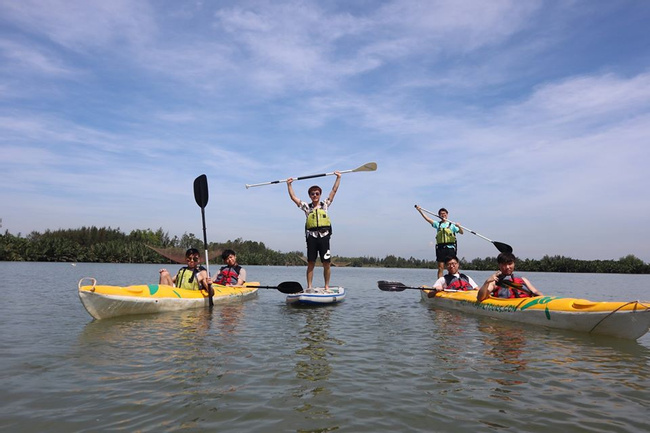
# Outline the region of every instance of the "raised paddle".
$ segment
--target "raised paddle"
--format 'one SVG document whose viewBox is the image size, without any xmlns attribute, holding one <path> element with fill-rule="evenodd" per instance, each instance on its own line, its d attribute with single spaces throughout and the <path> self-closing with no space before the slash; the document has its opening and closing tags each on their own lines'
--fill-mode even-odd
<svg viewBox="0 0 650 433">
<path fill-rule="evenodd" d="M 355 169 L 346 170 L 340 171 L 341 174 L 346 173 L 366 171 L 375 171 L 377 168 L 377 164 L 374 162 L 369 162 Z M 246 184 L 246 188 L 261 186 L 265 185 L 276 184 L 286 182 L 291 178 L 273 181 L 254 184 Z M 310 175 L 293 178 L 295 180 L 301 180 L 313 178 L 326 176 L 335 174 L 335 172 L 329 172 L 320 174 Z"/>
<path fill-rule="evenodd" d="M 451 223 L 463 228 L 464 229 L 475 235 L 492 243 L 500 252 L 505 253 L 512 253 L 513 249 L 510 245 L 500 242 L 492 240 L 466 227 L 456 223 L 450 220 L 446 220 Z M 425 209 L 420 207 L 419 209 L 440 219 L 443 220 L 438 214 Z M 416 203 L 415 207 L 417 210 L 418 206 Z"/>
<path fill-rule="evenodd" d="M 299 282 L 289 281 L 280 283 L 276 286 L 250 286 L 251 288 L 266 289 L 276 289 L 282 293 L 289 294 L 301 293 L 304 289 Z"/>
<path fill-rule="evenodd" d="M 208 189 L 207 176 L 203 174 L 194 180 L 193 186 L 194 188 L 194 194 L 196 202 L 201 209 L 203 237 L 205 254 L 206 268 L 209 276 L 209 265 L 208 248 L 206 228 L 205 217 L 205 208 L 208 202 Z M 209 306 L 213 308 L 213 298 L 214 292 L 210 284 L 208 287 L 209 299 Z"/>
</svg>

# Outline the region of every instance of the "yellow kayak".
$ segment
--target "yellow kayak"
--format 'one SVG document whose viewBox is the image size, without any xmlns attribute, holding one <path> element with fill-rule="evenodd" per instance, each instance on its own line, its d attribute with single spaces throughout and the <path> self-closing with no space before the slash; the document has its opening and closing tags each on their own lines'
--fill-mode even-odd
<svg viewBox="0 0 650 433">
<path fill-rule="evenodd" d="M 157 284 L 125 286 L 97 285 L 97 281 L 93 278 L 82 278 L 78 284 L 78 294 L 83 305 L 91 316 L 96 319 L 102 319 L 124 315 L 143 314 L 199 308 L 209 306 L 209 297 L 205 291 L 180 289 L 175 287 Z M 214 293 L 213 303 L 220 303 L 245 300 L 257 295 L 259 283 L 246 283 L 246 286 L 224 286 L 213 284 Z M 90 285 L 81 285 L 87 280 Z"/>
<path fill-rule="evenodd" d="M 467 291 L 447 291 L 437 292 L 434 297 L 429 297 L 430 290 L 421 290 L 422 301 L 435 306 L 446 309 L 553 328 L 590 333 L 596 335 L 603 335 L 635 340 L 647 333 L 650 327 L 650 302 L 633 301 L 627 302 L 595 302 L 582 299 L 547 296 L 508 299 L 491 297 L 481 302 L 477 302 L 477 290 Z"/>
</svg>

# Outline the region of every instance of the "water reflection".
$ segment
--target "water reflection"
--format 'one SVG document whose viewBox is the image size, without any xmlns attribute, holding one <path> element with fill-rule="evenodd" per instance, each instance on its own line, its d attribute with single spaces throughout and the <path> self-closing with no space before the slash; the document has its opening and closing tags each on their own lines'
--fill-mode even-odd
<svg viewBox="0 0 650 433">
<path fill-rule="evenodd" d="M 229 304 L 215 305 L 213 312 L 210 316 L 211 318 L 217 315 L 219 326 L 219 334 L 221 338 L 230 339 L 234 338 L 240 331 L 240 327 L 245 310 L 244 304 L 240 302 Z"/>
<path fill-rule="evenodd" d="M 301 384 L 292 392 L 293 397 L 300 400 L 301 404 L 293 409 L 311 422 L 333 419 L 328 402 L 332 399 L 331 391 L 328 386 L 328 381 L 332 372 L 330 361 L 332 353 L 328 348 L 328 344 L 342 344 L 342 342 L 333 338 L 329 334 L 332 311 L 334 306 L 306 308 L 291 307 L 293 314 L 299 314 L 305 318 L 305 325 L 300 331 L 300 341 L 304 344 L 296 350 L 297 359 L 295 373 Z M 298 432 L 324 432 L 338 430 L 340 426 L 321 426 L 307 429 L 297 429 Z"/>
<path fill-rule="evenodd" d="M 436 349 L 433 353 L 436 358 L 435 364 L 443 364 L 445 369 L 452 371 L 463 369 L 474 364 L 475 360 L 474 352 L 471 348 L 474 344 L 474 337 L 477 333 L 476 328 L 476 322 L 475 318 L 449 311 L 430 308 L 428 313 L 433 323 L 431 330 L 436 345 Z"/>
<path fill-rule="evenodd" d="M 478 329 L 483 335 L 484 353 L 486 357 L 493 358 L 494 362 L 485 364 L 492 365 L 490 369 L 491 373 L 485 380 L 498 384 L 492 391 L 489 396 L 499 400 L 510 401 L 516 397 L 511 387 L 526 384 L 524 371 L 527 369 L 528 361 L 526 357 L 526 339 L 521 330 L 513 326 L 505 326 L 498 324 L 479 322 Z"/>
<path fill-rule="evenodd" d="M 237 357 L 244 348 L 234 344 L 240 331 L 244 308 L 242 303 L 217 305 L 212 309 L 199 309 L 148 315 L 127 316 L 88 322 L 78 337 L 77 358 L 82 369 L 90 365 L 96 368 L 105 368 L 108 375 L 122 371 L 125 374 L 138 376 L 155 374 L 166 376 L 171 379 L 177 378 L 186 384 L 199 382 L 209 375 L 221 377 L 229 372 L 225 369 L 232 357 Z M 233 351 L 232 345 L 238 349 Z"/>
<path fill-rule="evenodd" d="M 212 310 L 200 309 L 150 315 L 132 316 L 89 322 L 78 336 L 78 343 L 72 356 L 71 371 L 84 382 L 86 389 L 96 403 L 102 401 L 124 407 L 136 405 L 150 408 L 146 416 L 157 417 L 163 416 L 178 423 L 191 423 L 202 418 L 192 421 L 188 418 L 202 412 L 201 417 L 227 407 L 229 398 L 246 386 L 246 382 L 241 379 L 249 374 L 252 367 L 243 361 L 248 353 L 248 348 L 240 342 L 244 324 L 245 308 L 243 303 L 215 305 Z"/>
<path fill-rule="evenodd" d="M 479 322 L 478 329 L 484 336 L 483 341 L 485 345 L 485 354 L 495 359 L 498 365 L 502 366 L 501 371 L 512 373 L 519 373 L 525 371 L 527 364 L 526 357 L 522 357 L 526 344 L 526 340 L 519 329 L 500 324 L 482 323 Z M 514 381 L 514 383 L 522 383 L 519 381 Z"/>
</svg>

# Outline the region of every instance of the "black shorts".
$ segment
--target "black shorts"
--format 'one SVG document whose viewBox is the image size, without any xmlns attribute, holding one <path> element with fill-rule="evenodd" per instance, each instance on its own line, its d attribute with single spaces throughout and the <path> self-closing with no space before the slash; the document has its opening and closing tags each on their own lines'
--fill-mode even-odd
<svg viewBox="0 0 650 433">
<path fill-rule="evenodd" d="M 306 242 L 307 244 L 307 258 L 308 262 L 315 262 L 319 254 L 322 262 L 331 262 L 330 245 L 330 235 L 328 235 L 324 237 L 319 237 L 307 236 Z"/>
<path fill-rule="evenodd" d="M 451 258 L 457 256 L 457 248 L 454 246 L 436 245 L 436 261 L 440 263 L 444 263 L 447 258 Z"/>
</svg>

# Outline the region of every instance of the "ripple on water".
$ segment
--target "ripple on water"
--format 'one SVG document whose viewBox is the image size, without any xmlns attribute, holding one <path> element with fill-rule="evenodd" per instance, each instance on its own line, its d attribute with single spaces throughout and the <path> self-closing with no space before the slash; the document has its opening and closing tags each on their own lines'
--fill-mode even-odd
<svg viewBox="0 0 650 433">
<path fill-rule="evenodd" d="M 45 291 L 39 284 L 22 286 L 22 293 L 9 292 L 0 317 L 3 377 L 0 413 L 1 426 L 9 431 L 221 431 L 267 432 L 272 431 L 351 431 L 468 432 L 501 430 L 516 431 L 603 431 L 626 432 L 650 431 L 647 418 L 639 415 L 648 413 L 649 339 L 627 342 L 524 326 L 432 309 L 418 301 L 418 292 L 387 293 L 377 290 L 375 281 L 400 279 L 411 286 L 431 281 L 432 270 L 336 269 L 337 281 L 349 289 L 347 301 L 331 308 L 299 309 L 286 306 L 283 295 L 273 290 L 261 291 L 258 298 L 243 303 L 216 306 L 212 312 L 200 310 L 92 322 L 80 304 L 75 291 L 79 274 L 99 275 L 103 281 L 144 281 L 157 273 L 157 266 L 79 264 L 76 268 L 50 265 L 39 270 L 57 290 Z M 304 270 L 250 266 L 249 273 L 269 283 L 303 278 Z M 39 264 L 5 269 L 10 280 L 27 281 Z M 595 279 L 583 275 L 583 287 L 592 287 Z M 644 279 L 628 287 L 643 287 L 650 280 Z M 534 277 L 544 285 L 544 274 Z M 579 285 L 580 275 L 570 281 Z M 25 299 L 39 299 L 35 305 Z"/>
</svg>

